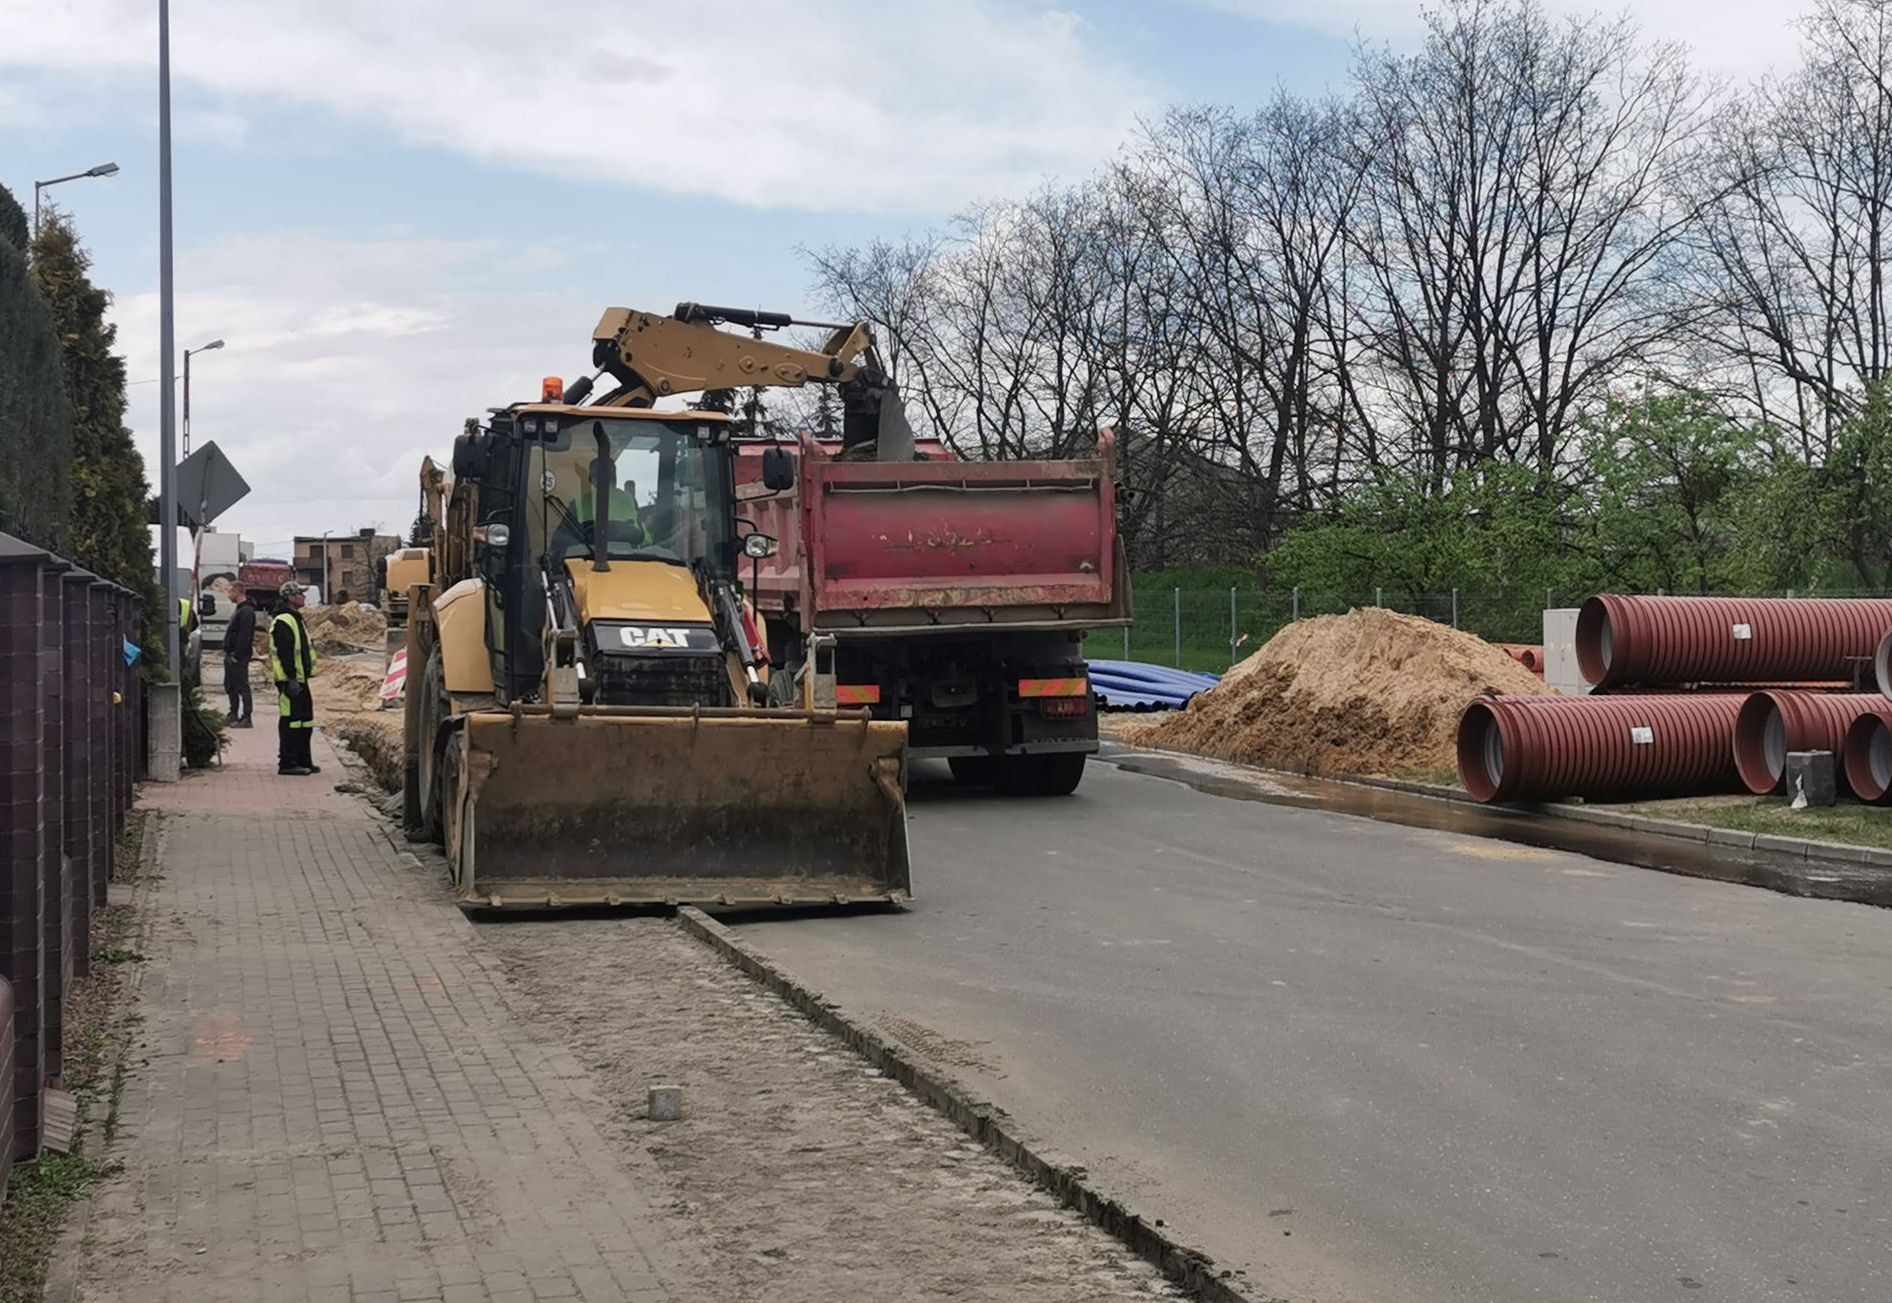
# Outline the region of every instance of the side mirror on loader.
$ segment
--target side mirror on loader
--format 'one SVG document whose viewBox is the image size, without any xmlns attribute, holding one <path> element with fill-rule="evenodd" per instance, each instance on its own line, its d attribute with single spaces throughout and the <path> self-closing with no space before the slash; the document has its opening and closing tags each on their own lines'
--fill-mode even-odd
<svg viewBox="0 0 1892 1303">
<path fill-rule="evenodd" d="M 487 464 L 487 450 L 483 439 L 476 434 L 464 433 L 455 439 L 451 468 L 457 481 L 476 482 L 483 478 Z"/>
<path fill-rule="evenodd" d="M 795 462 L 787 449 L 778 447 L 765 450 L 762 455 L 762 478 L 765 487 L 774 492 L 782 492 L 792 489 L 795 484 Z"/>
</svg>

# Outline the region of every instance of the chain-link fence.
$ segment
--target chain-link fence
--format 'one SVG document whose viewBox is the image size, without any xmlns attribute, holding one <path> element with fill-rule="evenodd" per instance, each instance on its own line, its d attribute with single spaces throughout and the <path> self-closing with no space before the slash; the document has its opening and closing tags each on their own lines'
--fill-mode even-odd
<svg viewBox="0 0 1892 1303">
<path fill-rule="evenodd" d="M 1371 607 L 1418 615 L 1474 634 L 1494 643 L 1536 644 L 1542 640 L 1544 609 L 1579 606 L 1591 593 L 1543 591 L 1413 593 L 1390 589 L 1349 592 L 1319 592 L 1302 588 L 1182 587 L 1164 581 L 1134 582 L 1134 626 L 1124 630 L 1102 630 L 1092 635 L 1085 648 L 1092 657 L 1134 660 L 1198 671 L 1219 672 L 1249 655 L 1292 620 Z M 1801 592 L 1785 591 L 1741 595 L 1773 597 L 1890 597 L 1892 592 L 1881 590 Z"/>
<path fill-rule="evenodd" d="M 1410 594 L 1383 590 L 1356 593 L 1318 592 L 1303 589 L 1185 588 L 1170 585 L 1140 584 L 1135 587 L 1135 624 L 1129 629 L 1100 631 L 1089 640 L 1089 654 L 1177 666 L 1192 670 L 1219 671 L 1244 658 L 1292 620 L 1372 606 L 1417 615 L 1472 632 L 1491 641 L 1533 643 L 1541 639 L 1542 609 L 1555 601 L 1555 594 L 1471 593 Z"/>
</svg>

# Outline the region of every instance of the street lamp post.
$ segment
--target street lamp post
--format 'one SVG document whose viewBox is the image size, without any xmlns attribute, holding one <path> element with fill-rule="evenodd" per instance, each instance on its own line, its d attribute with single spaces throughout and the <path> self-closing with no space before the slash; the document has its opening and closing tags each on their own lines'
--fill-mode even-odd
<svg viewBox="0 0 1892 1303">
<path fill-rule="evenodd" d="M 190 449 L 190 360 L 193 354 L 221 349 L 226 343 L 220 338 L 195 349 L 186 349 L 183 353 L 183 385 L 181 430 L 183 455 L 188 456 Z"/>
<path fill-rule="evenodd" d="M 108 177 L 118 174 L 118 164 L 107 162 L 80 172 L 34 183 L 34 213 L 33 232 L 36 239 L 39 232 L 41 208 L 41 191 L 55 185 L 79 179 Z"/>
<path fill-rule="evenodd" d="M 160 558 L 165 599 L 166 650 L 173 683 L 184 682 L 180 650 L 181 598 L 177 588 L 176 558 L 177 499 L 174 304 L 171 138 L 171 97 L 168 17 L 169 0 L 158 0 L 160 350 L 161 354 L 160 439 Z"/>
</svg>

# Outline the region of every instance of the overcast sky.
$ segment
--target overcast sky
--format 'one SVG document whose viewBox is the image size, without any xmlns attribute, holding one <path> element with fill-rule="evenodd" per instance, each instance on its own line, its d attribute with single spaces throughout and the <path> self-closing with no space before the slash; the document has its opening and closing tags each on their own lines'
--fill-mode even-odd
<svg viewBox="0 0 1892 1303">
<path fill-rule="evenodd" d="M 216 440 L 254 488 L 222 523 L 278 551 L 292 534 L 407 525 L 415 513 L 420 455 L 445 452 L 467 415 L 537 393 L 538 377 L 586 370 L 590 330 L 604 305 L 666 309 L 681 299 L 802 309 L 808 281 L 798 248 L 930 228 L 978 198 L 1021 194 L 1049 177 L 1080 177 L 1114 151 L 1139 115 L 1179 100 L 1253 104 L 1281 85 L 1312 92 L 1343 83 L 1356 37 L 1405 45 L 1419 28 L 1418 0 L 898 0 L 846 5 L 819 0 L 395 0 L 260 4 L 252 0 L 175 0 L 172 6 L 179 347 L 225 338 L 226 349 L 193 360 L 193 438 Z M 133 387 L 131 420 L 155 484 L 158 385 L 154 0 L 0 0 L 0 178 L 30 207 L 33 181 L 114 160 L 121 174 L 48 192 L 76 221 L 115 308 Z M 1687 42 L 1704 70 L 1745 79 L 1792 57 L 1798 0 L 1632 0 L 1622 5 L 1651 35 Z"/>
</svg>

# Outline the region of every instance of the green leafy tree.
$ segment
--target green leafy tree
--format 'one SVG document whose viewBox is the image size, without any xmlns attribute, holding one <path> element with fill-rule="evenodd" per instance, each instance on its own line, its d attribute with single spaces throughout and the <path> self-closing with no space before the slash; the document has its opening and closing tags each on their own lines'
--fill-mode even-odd
<svg viewBox="0 0 1892 1303">
<path fill-rule="evenodd" d="M 68 547 L 71 510 L 72 413 L 62 372 L 59 327 L 28 266 L 25 217 L 14 197 L 0 186 L 0 529 L 42 546 L 64 552 Z"/>
<path fill-rule="evenodd" d="M 1412 601 L 1452 589 L 1543 594 L 1545 587 L 1572 584 L 1572 567 L 1583 568 L 1572 552 L 1562 490 L 1545 488 L 1532 468 L 1495 461 L 1447 481 L 1442 492 L 1431 493 L 1425 475 L 1386 474 L 1342 501 L 1330 516 L 1306 519 L 1291 530 L 1268 558 L 1269 569 L 1279 582 L 1330 591 L 1365 593 L 1377 588 Z"/>
<path fill-rule="evenodd" d="M 163 613 L 155 580 L 146 506 L 150 492 L 142 460 L 123 421 L 127 403 L 124 359 L 115 352 L 115 326 L 106 319 L 111 295 L 89 281 L 89 260 L 68 219 L 55 211 L 44 216 L 34 250 L 32 277 L 51 312 L 60 345 L 61 368 L 71 405 L 72 451 L 70 469 L 72 516 L 67 555 L 88 569 L 137 593 L 143 604 L 143 645 L 154 659 L 162 660 Z"/>
<path fill-rule="evenodd" d="M 1790 590 L 1808 592 L 1831 587 L 1849 587 L 1853 582 L 1844 565 L 1836 565 L 1830 555 L 1822 472 L 1780 447 L 1769 450 L 1769 457 L 1734 507 L 1736 540 L 1723 570 L 1728 591 L 1760 595 Z"/>
<path fill-rule="evenodd" d="M 26 212 L 6 187 L 0 184 L 0 244 L 5 244 L 24 253 L 28 248 L 30 237 L 30 226 Z"/>
<path fill-rule="evenodd" d="M 1705 594 L 1725 590 L 1736 577 L 1760 578 L 1761 568 L 1741 564 L 1743 515 L 1741 507 L 1761 477 L 1769 435 L 1731 421 L 1709 396 L 1680 388 L 1612 401 L 1583 432 L 1580 450 L 1591 478 L 1580 535 L 1582 548 L 1593 562 L 1598 586 L 1638 591 Z"/>
<path fill-rule="evenodd" d="M 1881 590 L 1892 584 L 1892 395 L 1883 379 L 1868 386 L 1861 407 L 1843 423 L 1832 454 L 1816 477 L 1819 483 L 1820 520 L 1824 523 L 1831 553 L 1849 564 L 1858 585 Z"/>
</svg>

